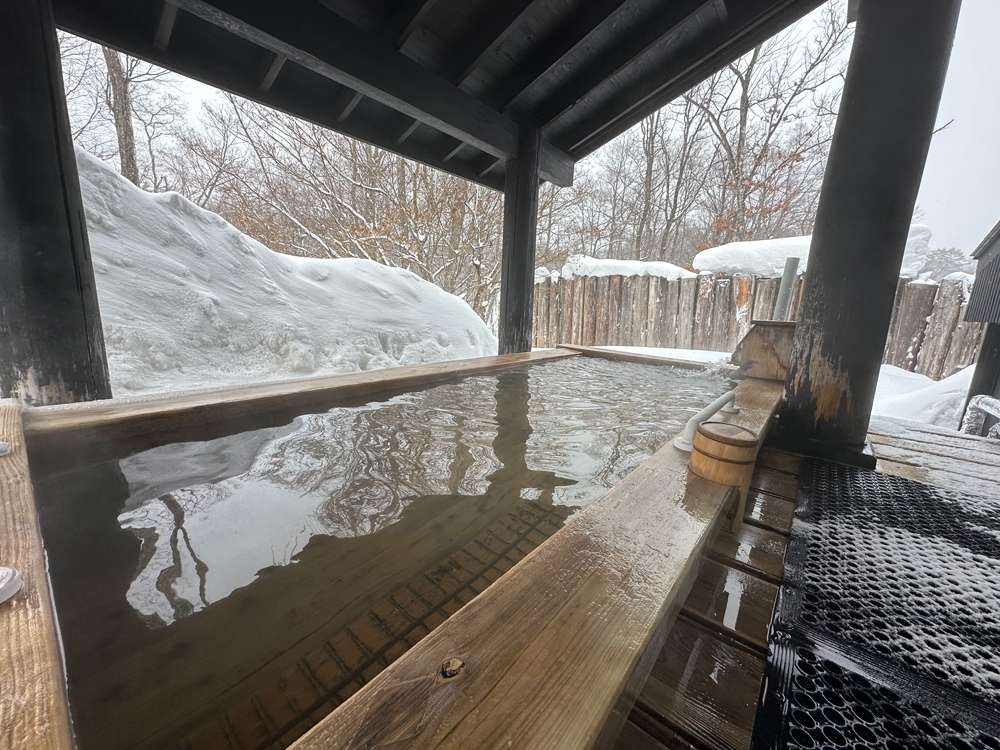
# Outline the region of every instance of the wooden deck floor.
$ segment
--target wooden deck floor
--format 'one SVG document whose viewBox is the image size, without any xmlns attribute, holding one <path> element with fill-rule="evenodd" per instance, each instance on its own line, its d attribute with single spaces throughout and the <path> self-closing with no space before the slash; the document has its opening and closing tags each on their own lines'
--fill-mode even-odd
<svg viewBox="0 0 1000 750">
<path fill-rule="evenodd" d="M 767 634 L 783 570 L 783 559 L 797 491 L 800 458 L 765 448 L 759 455 L 742 527 L 737 534 L 721 531 L 703 563 L 697 579 L 616 744 L 614 750 L 676 749 L 749 750 L 767 650 Z"/>
<path fill-rule="evenodd" d="M 909 479 L 1000 500 L 1000 440 L 967 435 L 926 424 L 875 416 L 870 424 L 869 433 L 877 460 L 877 471 L 900 476 Z"/>
<path fill-rule="evenodd" d="M 801 459 L 796 455 L 764 448 L 759 456 L 742 528 L 738 535 L 720 532 L 675 625 L 615 747 L 619 750 L 673 749 L 748 750 L 767 650 L 767 631 L 783 570 L 785 540 L 791 525 Z M 872 420 L 870 435 L 878 462 L 877 471 L 1000 500 L 1000 441 L 966 435 L 928 425 L 879 417 Z"/>
</svg>

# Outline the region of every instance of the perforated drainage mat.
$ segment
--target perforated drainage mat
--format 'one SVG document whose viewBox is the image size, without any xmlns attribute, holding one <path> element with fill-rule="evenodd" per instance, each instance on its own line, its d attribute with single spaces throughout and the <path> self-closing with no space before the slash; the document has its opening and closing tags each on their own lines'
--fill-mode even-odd
<svg viewBox="0 0 1000 750">
<path fill-rule="evenodd" d="M 772 625 L 768 663 L 753 737 L 754 750 L 785 748 L 935 748 L 1000 750 L 1000 501 L 952 492 L 893 476 L 815 460 L 804 465 L 798 503 L 785 560 L 785 576 Z"/>
</svg>

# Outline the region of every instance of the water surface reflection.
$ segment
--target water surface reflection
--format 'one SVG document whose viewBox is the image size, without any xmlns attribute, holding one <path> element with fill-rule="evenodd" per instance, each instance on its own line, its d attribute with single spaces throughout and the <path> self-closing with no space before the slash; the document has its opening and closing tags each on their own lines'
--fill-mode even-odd
<svg viewBox="0 0 1000 750">
<path fill-rule="evenodd" d="M 665 442 L 693 412 L 726 387 L 720 378 L 661 368 L 573 359 L 449 383 L 376 403 L 302 416 L 287 425 L 245 432 L 208 441 L 169 444 L 116 461 L 35 476 L 65 650 L 74 715 L 83 748 L 211 746 L 238 731 L 250 733 L 237 746 L 255 747 L 290 741 L 370 678 L 562 525 L 573 512 L 599 496 Z"/>
</svg>

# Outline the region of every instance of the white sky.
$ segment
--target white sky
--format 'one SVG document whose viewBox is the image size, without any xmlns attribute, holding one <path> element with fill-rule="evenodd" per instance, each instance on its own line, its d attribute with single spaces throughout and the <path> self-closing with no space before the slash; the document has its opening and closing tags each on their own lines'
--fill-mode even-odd
<svg viewBox="0 0 1000 750">
<path fill-rule="evenodd" d="M 1000 0 L 963 0 L 956 41 L 938 117 L 938 126 L 954 120 L 948 128 L 934 136 L 918 198 L 918 207 L 924 213 L 920 221 L 932 229 L 931 247 L 957 247 L 969 254 L 1000 218 L 1000 65 L 996 60 L 996 31 L 1000 26 Z M 196 122 L 201 103 L 218 94 L 213 88 L 184 78 L 184 97 L 189 103 L 188 117 L 192 125 Z M 816 11 L 799 23 L 811 24 Z"/>
<path fill-rule="evenodd" d="M 954 123 L 934 137 L 926 165 L 918 201 L 924 215 L 921 221 L 933 230 L 932 247 L 957 247 L 970 253 L 1000 218 L 1000 66 L 997 62 L 996 32 L 1000 25 L 1000 3 L 995 0 L 963 0 L 957 35 L 938 117 L 938 127 L 954 118 Z"/>
</svg>

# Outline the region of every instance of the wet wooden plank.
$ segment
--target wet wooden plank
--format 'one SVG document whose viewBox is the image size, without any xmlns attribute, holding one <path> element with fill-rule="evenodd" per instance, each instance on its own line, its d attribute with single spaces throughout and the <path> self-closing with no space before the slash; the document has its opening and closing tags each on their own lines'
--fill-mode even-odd
<svg viewBox="0 0 1000 750">
<path fill-rule="evenodd" d="M 757 467 L 750 482 L 750 488 L 795 501 L 797 495 L 798 481 L 796 477 L 789 474 L 764 467 Z"/>
<path fill-rule="evenodd" d="M 884 473 L 891 474 L 912 480 L 941 487 L 947 489 L 961 491 L 989 498 L 1000 499 L 1000 484 L 993 480 L 976 478 L 974 472 L 960 473 L 945 471 L 881 458 L 877 460 L 876 470 Z"/>
<path fill-rule="evenodd" d="M 732 565 L 773 582 L 780 582 L 784 569 L 783 563 L 787 540 L 783 535 L 744 523 L 736 535 L 727 529 L 720 531 L 709 553 L 710 557 L 720 562 Z"/>
<path fill-rule="evenodd" d="M 926 441 L 871 434 L 870 438 L 876 455 L 880 455 L 880 450 L 885 453 L 885 458 L 904 461 L 902 454 L 908 452 L 918 456 L 927 455 L 964 463 L 967 471 L 977 471 L 970 463 L 993 468 L 1000 462 L 1000 452 L 981 449 L 974 443 L 964 447 L 959 447 L 937 443 L 931 434 Z M 890 454 L 897 451 L 902 452 L 899 457 Z"/>
<path fill-rule="evenodd" d="M 482 747 L 503 737 L 517 747 L 587 747 L 596 739 L 651 638 L 664 621 L 672 619 L 695 577 L 699 553 L 722 521 L 731 491 L 686 472 L 686 455 L 668 445 L 639 467 L 580 516 L 355 695 L 302 740 L 296 748 L 381 747 L 402 743 L 409 747 Z M 440 677 L 441 662 L 454 656 L 465 661 L 462 673 L 448 681 Z"/>
<path fill-rule="evenodd" d="M 0 564 L 19 570 L 24 583 L 21 591 L 0 606 L 0 749 L 67 750 L 73 748 L 58 634 L 52 604 L 46 565 L 29 472 L 21 419 L 22 407 L 11 399 L 0 402 L 0 439 L 8 448 L 0 447 Z"/>
<path fill-rule="evenodd" d="M 702 746 L 720 750 L 749 750 L 764 665 L 763 659 L 726 643 L 713 635 L 683 620 L 678 620 L 668 637 L 657 662 L 639 698 L 641 709 L 659 718 Z"/>
<path fill-rule="evenodd" d="M 709 363 L 627 352 L 618 351 L 604 348 L 579 346 L 571 344 L 562 344 L 561 348 L 578 352 L 585 356 L 606 359 L 613 361 L 662 366 L 670 366 L 679 368 L 704 370 L 709 367 Z"/>
<path fill-rule="evenodd" d="M 801 468 L 802 457 L 798 455 L 784 451 L 766 447 L 759 451 L 756 465 L 760 467 L 767 468 L 797 476 L 800 474 Z"/>
<path fill-rule="evenodd" d="M 750 492 L 747 500 L 745 512 L 745 520 L 769 530 L 786 535 L 790 532 L 794 514 L 794 503 L 785 499 L 759 492 Z"/>
<path fill-rule="evenodd" d="M 991 461 L 1000 460 L 1000 441 L 980 436 L 967 435 L 951 430 L 927 424 L 876 416 L 871 419 L 869 434 L 874 443 L 880 438 L 899 438 L 927 444 L 942 449 L 955 449 L 961 455 L 975 453 L 978 461 L 984 457 Z"/>
<path fill-rule="evenodd" d="M 615 750 L 668 750 L 668 747 L 655 739 L 648 734 L 631 721 L 628 721 L 624 726 L 621 733 L 613 746 Z"/>
<path fill-rule="evenodd" d="M 771 619 L 778 590 L 777 586 L 745 572 L 713 560 L 706 560 L 703 565 L 682 610 L 684 614 L 763 651 L 768 647 L 767 632 Z"/>
<path fill-rule="evenodd" d="M 928 451 L 903 445 L 890 438 L 882 438 L 877 441 L 873 440 L 873 448 L 876 458 L 888 460 L 898 463 L 904 463 L 934 471 L 943 471 L 971 477 L 977 480 L 1000 483 L 1000 466 L 996 460 L 987 463 L 974 461 L 969 458 L 954 454 L 948 455 L 930 445 Z"/>
<path fill-rule="evenodd" d="M 251 416 L 258 417 L 267 411 L 294 407 L 321 401 L 325 403 L 448 381 L 455 378 L 577 356 L 576 351 L 556 350 L 449 361 L 308 379 L 256 384 L 152 397 L 134 397 L 24 409 L 25 432 L 32 441 L 49 437 L 59 440 L 61 444 L 113 437 L 130 437 L 212 420 L 229 419 Z"/>
</svg>

